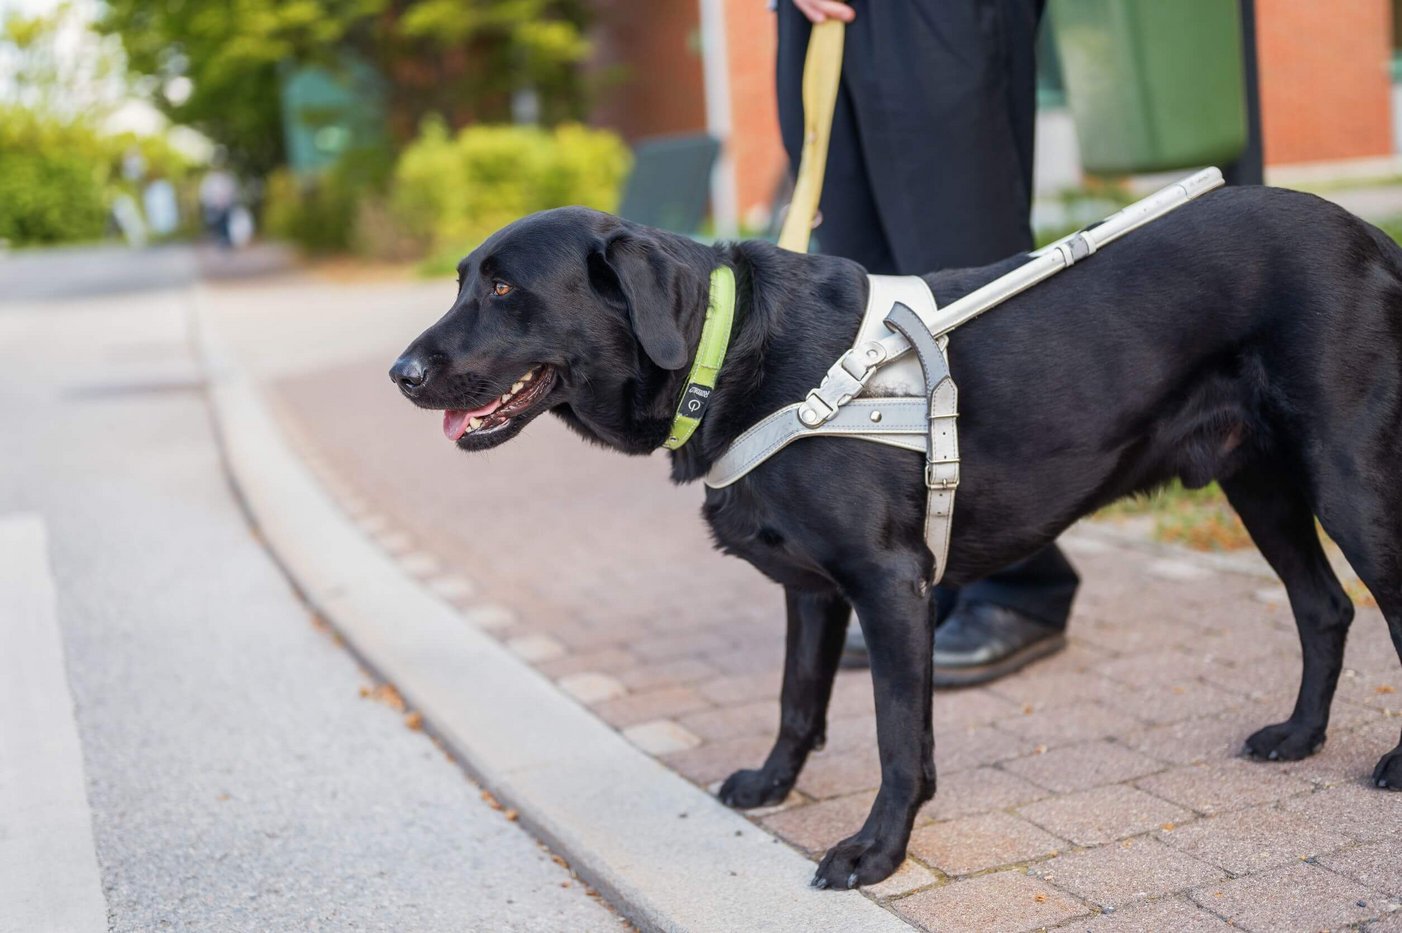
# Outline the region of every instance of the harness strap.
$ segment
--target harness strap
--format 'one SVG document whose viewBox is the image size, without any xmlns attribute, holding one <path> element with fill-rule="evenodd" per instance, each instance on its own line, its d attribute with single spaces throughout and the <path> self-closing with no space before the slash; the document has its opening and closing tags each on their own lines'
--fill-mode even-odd
<svg viewBox="0 0 1402 933">
<path fill-rule="evenodd" d="M 926 544 L 934 560 L 928 585 L 938 584 L 944 575 L 950 542 L 955 492 L 958 486 L 960 465 L 957 437 L 957 387 L 953 380 L 945 350 L 946 344 L 939 341 L 927 330 L 920 316 L 905 304 L 895 303 L 885 320 L 887 325 L 907 339 L 917 355 L 925 382 L 928 414 L 925 478 L 927 501 L 924 529 Z"/>
<path fill-rule="evenodd" d="M 720 458 L 713 463 L 704 480 L 709 488 L 723 488 L 736 482 L 777 452 L 801 437 L 832 436 L 853 437 L 922 452 L 928 450 L 928 400 L 920 397 L 898 398 L 861 398 L 849 402 L 829 421 L 816 428 L 807 427 L 799 421 L 798 412 L 802 403 L 791 404 L 769 415 L 740 435 Z"/>
</svg>

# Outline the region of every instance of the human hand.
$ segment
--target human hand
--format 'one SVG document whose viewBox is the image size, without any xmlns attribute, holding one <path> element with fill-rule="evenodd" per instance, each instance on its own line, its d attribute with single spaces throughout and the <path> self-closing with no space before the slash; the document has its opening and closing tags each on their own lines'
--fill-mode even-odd
<svg viewBox="0 0 1402 933">
<path fill-rule="evenodd" d="M 794 5 L 814 24 L 822 23 L 831 18 L 846 23 L 852 22 L 855 17 L 855 11 L 846 3 L 839 0 L 793 0 Z"/>
</svg>

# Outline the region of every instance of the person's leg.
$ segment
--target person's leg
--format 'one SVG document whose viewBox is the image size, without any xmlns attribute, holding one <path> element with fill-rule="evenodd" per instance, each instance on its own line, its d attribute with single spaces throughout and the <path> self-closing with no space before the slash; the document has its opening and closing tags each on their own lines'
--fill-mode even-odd
<svg viewBox="0 0 1402 933">
<path fill-rule="evenodd" d="M 1065 647 L 1064 633 L 1080 578 L 1060 550 L 1054 543 L 1027 559 L 958 590 L 956 606 L 938 630 L 934 660 L 934 683 L 936 687 L 957 687 L 989 682 Z"/>
<path fill-rule="evenodd" d="M 895 274 L 895 264 L 872 192 L 851 95 L 844 82 L 838 87 L 820 205 L 820 225 L 815 232 L 819 252 L 855 260 L 873 274 Z M 787 0 L 777 7 L 778 27 L 777 85 L 781 133 L 795 176 L 799 169 L 803 135 L 802 73 L 811 23 Z"/>
</svg>

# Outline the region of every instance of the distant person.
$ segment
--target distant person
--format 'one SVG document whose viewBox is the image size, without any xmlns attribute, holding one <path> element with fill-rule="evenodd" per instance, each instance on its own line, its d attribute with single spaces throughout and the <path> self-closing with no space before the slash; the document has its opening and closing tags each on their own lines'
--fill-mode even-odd
<svg viewBox="0 0 1402 933">
<path fill-rule="evenodd" d="M 1045 0 L 988 0 L 978 3 L 937 0 L 857 0 L 851 5 L 833 0 L 781 0 L 778 6 L 778 101 L 784 143 L 796 172 L 803 142 L 802 73 L 811 24 L 831 17 L 846 22 L 845 54 L 832 131 L 817 237 L 821 251 L 849 258 L 878 274 L 922 274 L 941 269 L 983 265 L 1032 249 L 1031 208 L 1035 109 L 1035 39 Z M 987 682 L 1061 649 L 1079 577 L 1055 544 L 1021 562 L 969 587 L 939 589 L 934 683 L 945 687 Z M 850 627 L 845 663 L 865 664 L 866 652 L 859 628 Z"/>
<path fill-rule="evenodd" d="M 205 227 L 212 233 L 219 244 L 227 247 L 232 245 L 230 225 L 231 216 L 237 203 L 238 185 L 233 175 L 221 167 L 216 166 L 211 168 L 203 177 L 198 188 L 198 198 Z"/>
</svg>

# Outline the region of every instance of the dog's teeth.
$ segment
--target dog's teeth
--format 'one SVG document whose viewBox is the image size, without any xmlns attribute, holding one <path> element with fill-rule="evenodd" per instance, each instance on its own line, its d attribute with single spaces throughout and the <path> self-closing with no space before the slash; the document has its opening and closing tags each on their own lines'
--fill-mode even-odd
<svg viewBox="0 0 1402 933">
<path fill-rule="evenodd" d="M 500 402 L 505 403 L 509 401 L 512 396 L 512 392 L 508 392 L 502 394 L 499 399 Z"/>
<path fill-rule="evenodd" d="M 474 417 L 469 420 L 468 431 L 474 430 L 481 426 L 483 419 L 479 417 Z"/>
<path fill-rule="evenodd" d="M 525 383 L 523 380 L 518 382 L 514 383 L 510 391 L 510 395 L 520 391 L 524 387 Z"/>
<path fill-rule="evenodd" d="M 526 373 L 522 378 L 522 383 L 531 381 L 535 376 L 535 371 L 533 370 Z"/>
</svg>

